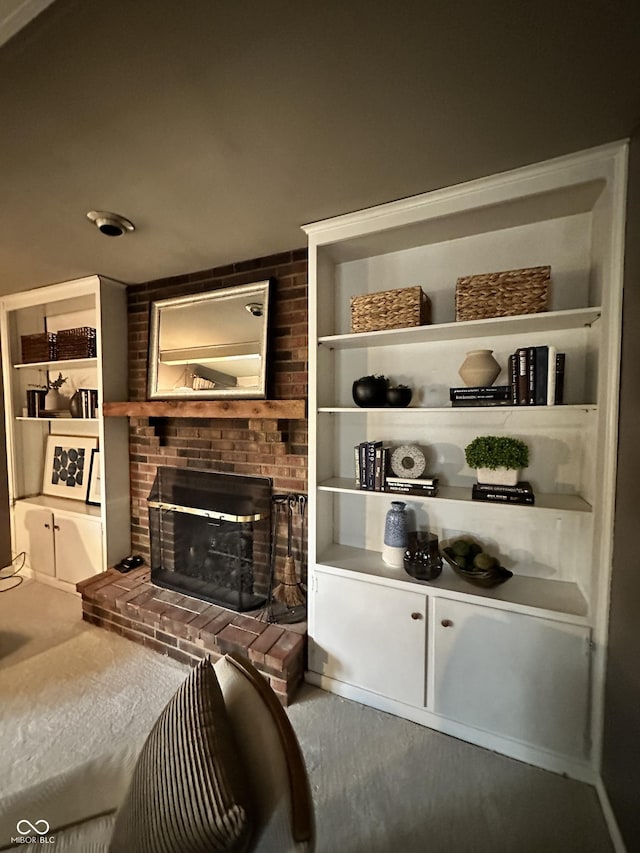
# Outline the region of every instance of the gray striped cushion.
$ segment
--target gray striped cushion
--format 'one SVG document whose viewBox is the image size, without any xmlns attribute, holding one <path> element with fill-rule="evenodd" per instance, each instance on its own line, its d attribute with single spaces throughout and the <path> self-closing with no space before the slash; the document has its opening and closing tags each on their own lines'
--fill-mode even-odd
<svg viewBox="0 0 640 853">
<path fill-rule="evenodd" d="M 250 823 L 245 784 L 217 677 L 209 661 L 202 661 L 192 672 L 168 704 L 155 724 L 140 754 L 129 790 L 118 812 L 109 851 L 113 853 L 212 853 L 216 851 L 245 851 L 250 839 Z"/>
</svg>

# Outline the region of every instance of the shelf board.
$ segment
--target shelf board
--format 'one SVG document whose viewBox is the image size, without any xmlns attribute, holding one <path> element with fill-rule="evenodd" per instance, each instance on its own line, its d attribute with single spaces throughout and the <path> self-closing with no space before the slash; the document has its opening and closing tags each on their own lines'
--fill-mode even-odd
<svg viewBox="0 0 640 853">
<path fill-rule="evenodd" d="M 98 418 L 74 418 L 70 416 L 47 417 L 45 416 L 39 417 L 17 416 L 14 420 L 25 422 L 40 422 L 44 423 L 55 422 L 64 422 L 65 424 L 71 422 L 75 424 L 98 424 Z"/>
<path fill-rule="evenodd" d="M 81 500 L 77 500 L 50 495 L 41 495 L 43 494 L 22 498 L 16 499 L 16 503 L 26 503 L 35 506 L 49 509 L 56 512 L 64 513 L 68 515 L 100 519 L 101 515 L 101 507 L 88 504 Z"/>
<path fill-rule="evenodd" d="M 70 369 L 86 367 L 96 367 L 98 363 L 97 358 L 79 358 L 73 359 L 42 362 L 23 363 L 13 364 L 14 369 L 36 369 L 47 370 L 51 368 L 63 368 Z"/>
<path fill-rule="evenodd" d="M 331 349 L 346 349 L 391 346 L 458 340 L 504 335 L 535 333 L 574 329 L 590 325 L 600 317 L 601 310 L 598 306 L 578 309 L 448 323 L 407 328 L 326 336 L 318 337 L 318 344 Z"/>
<path fill-rule="evenodd" d="M 103 407 L 103 416 L 108 417 L 122 416 L 129 417 L 220 418 L 268 418 L 297 420 L 306 418 L 306 402 L 303 398 L 292 400 L 218 400 L 214 401 L 188 400 L 134 402 L 104 402 Z"/>
<path fill-rule="evenodd" d="M 475 418 L 479 413 L 514 412 L 538 415 L 543 412 L 555 412 L 559 414 L 569 412 L 597 412 L 597 404 L 589 403 L 581 403 L 582 404 L 540 406 L 465 406 L 423 407 L 419 406 L 397 407 L 367 407 L 345 406 L 329 406 L 317 408 L 318 413 L 357 414 L 380 413 L 397 415 L 405 413 L 409 416 L 417 413 L 426 414 L 472 412 Z"/>
<path fill-rule="evenodd" d="M 318 484 L 318 490 L 362 496 L 382 497 L 410 501 L 441 501 L 468 502 L 472 501 L 470 486 L 454 486 L 440 485 L 437 497 L 431 497 L 391 492 L 378 492 L 358 489 L 354 487 L 352 478 L 332 478 Z M 517 504 L 498 504 L 504 508 L 530 511 L 548 510 L 570 512 L 592 512 L 592 507 L 584 499 L 576 495 L 545 493 L 535 493 L 535 505 Z M 496 503 L 473 501 L 473 503 L 494 507 Z"/>
<path fill-rule="evenodd" d="M 445 563 L 441 575 L 436 580 L 428 582 L 417 581 L 401 569 L 393 569 L 383 562 L 380 552 L 333 544 L 319 555 L 317 565 L 378 579 L 382 583 L 396 586 L 400 583 L 418 585 L 436 596 L 467 600 L 471 597 L 475 603 L 503 609 L 530 613 L 535 610 L 537 615 L 553 615 L 564 614 L 573 622 L 579 621 L 586 624 L 588 613 L 588 606 L 576 583 L 519 575 L 516 566 L 512 578 L 497 587 L 486 589 L 474 586 L 461 578 Z"/>
</svg>

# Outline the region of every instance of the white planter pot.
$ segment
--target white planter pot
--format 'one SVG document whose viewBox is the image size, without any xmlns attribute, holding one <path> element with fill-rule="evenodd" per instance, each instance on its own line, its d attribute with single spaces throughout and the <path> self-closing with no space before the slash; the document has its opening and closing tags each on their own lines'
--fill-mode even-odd
<svg viewBox="0 0 640 853">
<path fill-rule="evenodd" d="M 476 469 L 478 483 L 495 485 L 514 486 L 518 483 L 519 469 L 510 469 L 501 467 L 496 469 L 482 468 Z"/>
</svg>

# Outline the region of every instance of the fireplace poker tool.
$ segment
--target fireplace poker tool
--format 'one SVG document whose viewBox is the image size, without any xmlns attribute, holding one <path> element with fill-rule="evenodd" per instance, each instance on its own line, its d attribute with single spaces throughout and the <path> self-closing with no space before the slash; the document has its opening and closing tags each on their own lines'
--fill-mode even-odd
<svg viewBox="0 0 640 853">
<path fill-rule="evenodd" d="M 273 507 L 271 533 L 270 568 L 267 601 L 259 616 L 270 623 L 279 622 L 297 622 L 305 619 L 306 611 L 304 588 L 297 580 L 293 550 L 293 535 L 292 528 L 294 507 L 298 507 L 304 532 L 304 512 L 307 500 L 306 495 L 290 494 L 273 494 L 272 499 Z M 277 541 L 281 515 L 286 506 L 287 516 L 287 552 L 282 582 L 275 585 L 277 553 Z M 296 603 L 290 603 L 292 587 L 296 593 Z M 303 544 L 301 540 L 300 551 L 302 560 Z"/>
<path fill-rule="evenodd" d="M 287 514 L 287 549 L 282 580 L 273 591 L 273 597 L 288 607 L 294 607 L 305 604 L 305 597 L 297 578 L 292 548 L 293 542 L 293 513 L 294 507 L 299 507 L 298 495 L 290 494 L 286 498 Z"/>
</svg>

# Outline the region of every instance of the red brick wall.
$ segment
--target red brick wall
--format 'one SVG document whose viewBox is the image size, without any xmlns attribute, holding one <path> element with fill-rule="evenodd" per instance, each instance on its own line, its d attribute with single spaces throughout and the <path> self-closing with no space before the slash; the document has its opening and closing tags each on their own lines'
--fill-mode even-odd
<svg viewBox="0 0 640 853">
<path fill-rule="evenodd" d="M 307 420 L 231 419 L 131 418 L 130 423 L 130 462 L 132 509 L 132 546 L 134 551 L 149 558 L 147 499 L 158 465 L 179 466 L 272 477 L 274 492 L 307 493 Z M 192 274 L 128 286 L 130 401 L 146 400 L 147 359 L 150 301 L 245 284 L 270 278 L 273 282 L 268 373 L 268 398 L 273 399 L 298 399 L 307 397 L 307 251 L 302 249 Z M 299 517 L 295 522 L 297 564 L 303 561 L 299 544 L 302 528 Z M 284 554 L 284 538 L 282 528 L 278 553 Z"/>
</svg>

